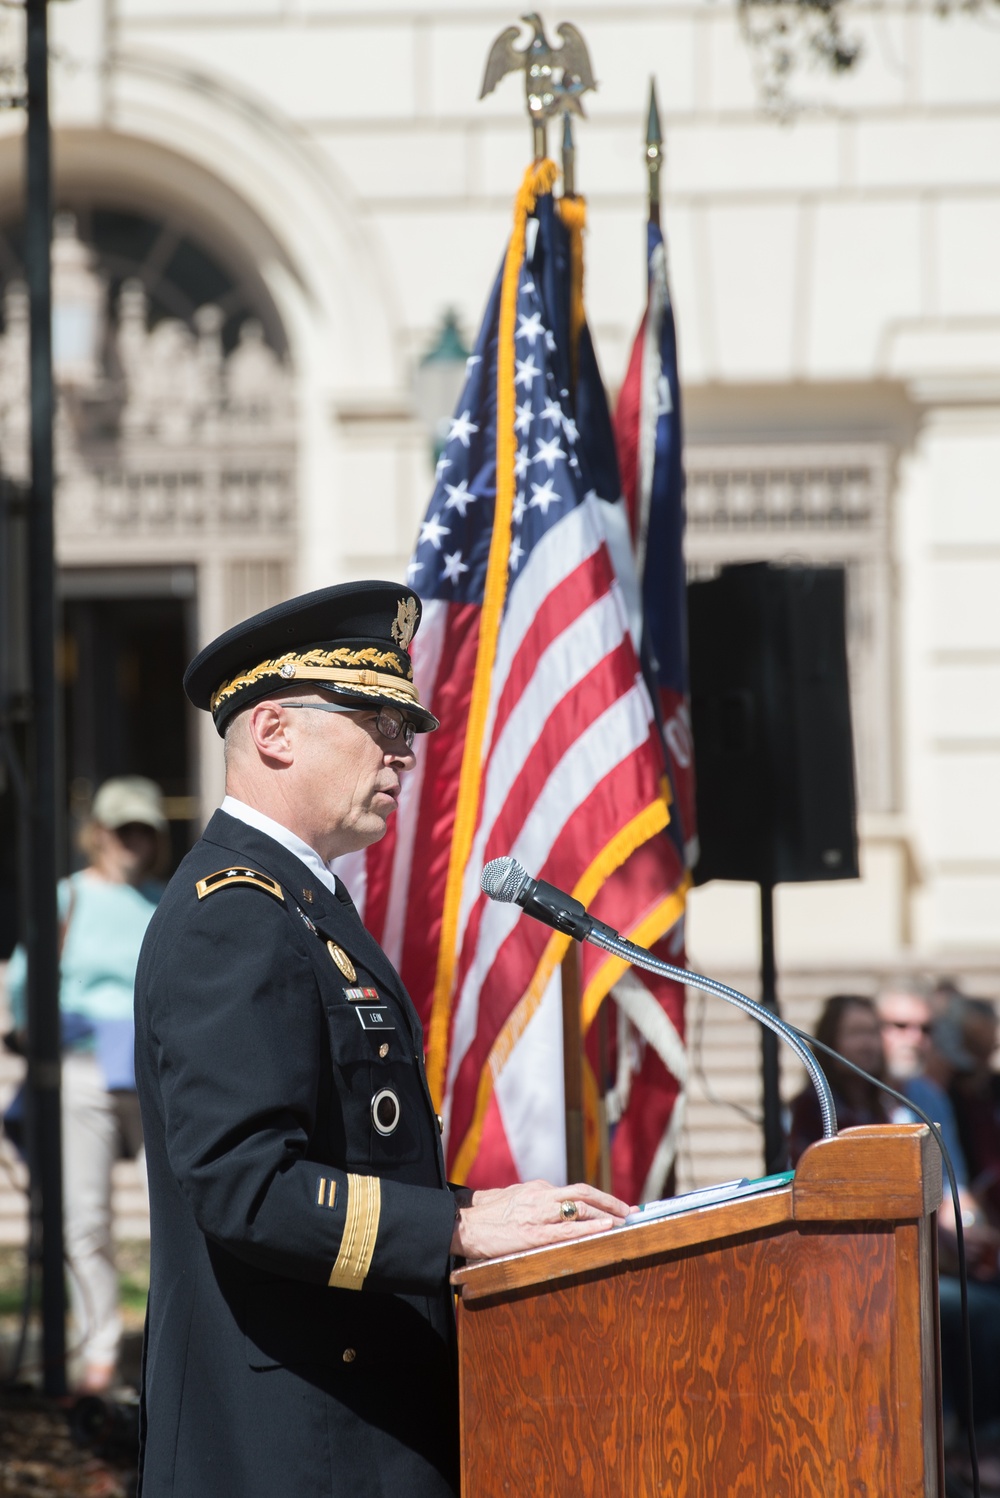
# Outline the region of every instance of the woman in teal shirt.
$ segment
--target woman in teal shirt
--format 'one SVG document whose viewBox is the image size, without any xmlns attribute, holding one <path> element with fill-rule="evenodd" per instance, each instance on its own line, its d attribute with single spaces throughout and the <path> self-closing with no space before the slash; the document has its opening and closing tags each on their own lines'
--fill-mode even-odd
<svg viewBox="0 0 1000 1498">
<path fill-rule="evenodd" d="M 114 1256 L 111 1187 L 112 1166 L 120 1153 L 122 1126 L 135 1128 L 133 989 L 139 950 L 162 887 L 149 878 L 160 860 L 167 823 L 158 786 L 138 776 L 110 779 L 100 787 L 79 841 L 89 860 L 88 867 L 60 883 L 60 1005 L 63 1033 L 62 1087 L 64 1212 L 71 1301 L 82 1360 L 81 1387 L 91 1392 L 105 1389 L 114 1382 L 122 1330 Z M 11 958 L 6 982 L 15 1026 L 24 1026 L 26 962 L 20 947 Z M 134 1149 L 142 1147 L 136 1133 L 127 1141 Z"/>
</svg>

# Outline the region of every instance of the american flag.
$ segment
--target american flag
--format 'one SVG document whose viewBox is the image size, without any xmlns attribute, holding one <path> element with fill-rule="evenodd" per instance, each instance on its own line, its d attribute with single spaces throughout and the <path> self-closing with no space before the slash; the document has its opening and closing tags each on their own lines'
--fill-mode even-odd
<svg viewBox="0 0 1000 1498">
<path fill-rule="evenodd" d="M 512 853 L 530 872 L 568 890 L 600 914 L 602 891 L 623 863 L 661 833 L 667 822 L 660 741 L 607 544 L 602 502 L 588 483 L 552 302 L 552 163 L 532 167 L 518 198 L 512 238 L 476 343 L 408 575 L 424 604 L 423 624 L 413 646 L 415 679 L 443 726 L 422 742 L 390 832 L 367 856 L 364 918 L 404 978 L 428 1030 L 428 1078 L 444 1120 L 444 1144 L 452 1179 L 493 1186 L 537 1175 L 565 1180 L 560 965 L 569 940 L 480 894 L 480 870 L 493 857 Z M 600 1005 L 598 973 L 584 969 L 585 1004 Z"/>
<path fill-rule="evenodd" d="M 568 940 L 482 896 L 478 877 L 489 859 L 510 852 L 529 870 L 576 895 L 598 915 L 650 944 L 672 927 L 683 909 L 663 790 L 663 751 L 605 538 L 609 509 L 591 486 L 603 464 L 580 441 L 569 393 L 569 357 L 560 342 L 561 241 L 549 190 L 556 171 L 544 162 L 529 171 L 516 205 L 514 230 L 473 354 L 408 575 L 424 601 L 424 621 L 413 648 L 416 681 L 443 726 L 424 741 L 385 840 L 367 851 L 363 882 L 349 878 L 367 924 L 403 975 L 428 1031 L 428 1076 L 445 1120 L 445 1146 L 452 1178 L 487 1186 L 535 1176 L 565 1179 L 560 965 Z M 655 997 L 606 956 L 584 948 L 584 1023 L 590 1023 L 615 980 L 622 1014 L 631 1014 L 639 1027 L 622 1033 L 614 1092 L 623 1114 L 611 1156 L 627 1163 L 627 1179 L 614 1182 L 632 1201 L 661 1145 L 678 1084 L 671 1079 L 643 1125 L 627 1127 L 654 1062 L 683 1068 L 683 1043 Z"/>
</svg>

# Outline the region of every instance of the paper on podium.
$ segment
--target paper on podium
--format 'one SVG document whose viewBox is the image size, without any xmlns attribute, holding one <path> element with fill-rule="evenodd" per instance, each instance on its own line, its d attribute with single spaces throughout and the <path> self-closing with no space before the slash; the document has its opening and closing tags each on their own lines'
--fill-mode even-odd
<svg viewBox="0 0 1000 1498">
<path fill-rule="evenodd" d="M 794 1178 L 794 1171 L 787 1171 L 755 1179 L 741 1178 L 669 1198 L 647 1203 L 625 1219 L 625 1226 L 638 1225 L 666 1216 L 673 1215 L 778 1188 L 789 1183 Z"/>
</svg>

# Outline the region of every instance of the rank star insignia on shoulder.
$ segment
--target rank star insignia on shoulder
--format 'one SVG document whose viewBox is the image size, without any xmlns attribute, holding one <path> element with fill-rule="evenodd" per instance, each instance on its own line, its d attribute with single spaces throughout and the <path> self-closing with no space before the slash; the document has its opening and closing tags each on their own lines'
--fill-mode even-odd
<svg viewBox="0 0 1000 1498">
<path fill-rule="evenodd" d="M 216 872 L 201 879 L 196 882 L 196 890 L 199 901 L 220 889 L 236 885 L 249 885 L 263 890 L 284 905 L 284 893 L 278 882 L 257 870 L 247 867 L 231 867 Z"/>
</svg>

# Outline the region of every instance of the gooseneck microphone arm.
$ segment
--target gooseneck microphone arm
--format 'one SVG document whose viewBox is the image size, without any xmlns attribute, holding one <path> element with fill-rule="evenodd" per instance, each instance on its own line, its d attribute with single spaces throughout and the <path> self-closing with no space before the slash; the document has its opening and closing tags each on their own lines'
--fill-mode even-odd
<svg viewBox="0 0 1000 1498">
<path fill-rule="evenodd" d="M 786 1042 L 806 1069 L 818 1096 L 824 1139 L 838 1134 L 835 1107 L 827 1078 L 809 1047 L 794 1029 L 769 1009 L 722 983 L 664 962 L 588 914 L 582 904 L 546 882 L 533 880 L 515 858 L 505 857 L 492 860 L 483 870 L 481 881 L 483 891 L 492 899 L 505 903 L 517 903 L 528 913 L 548 925 L 579 940 L 586 940 L 628 963 L 721 998 L 741 1009 Z"/>
<path fill-rule="evenodd" d="M 609 935 L 598 929 L 587 937 L 592 943 L 634 965 L 726 1000 L 750 1015 L 781 1038 L 789 1045 L 808 1072 L 819 1099 L 824 1138 L 835 1137 L 837 1130 L 835 1106 L 827 1079 L 811 1050 L 778 1015 L 739 992 L 716 980 L 670 965 L 655 957 L 647 950 L 616 934 Z"/>
</svg>

